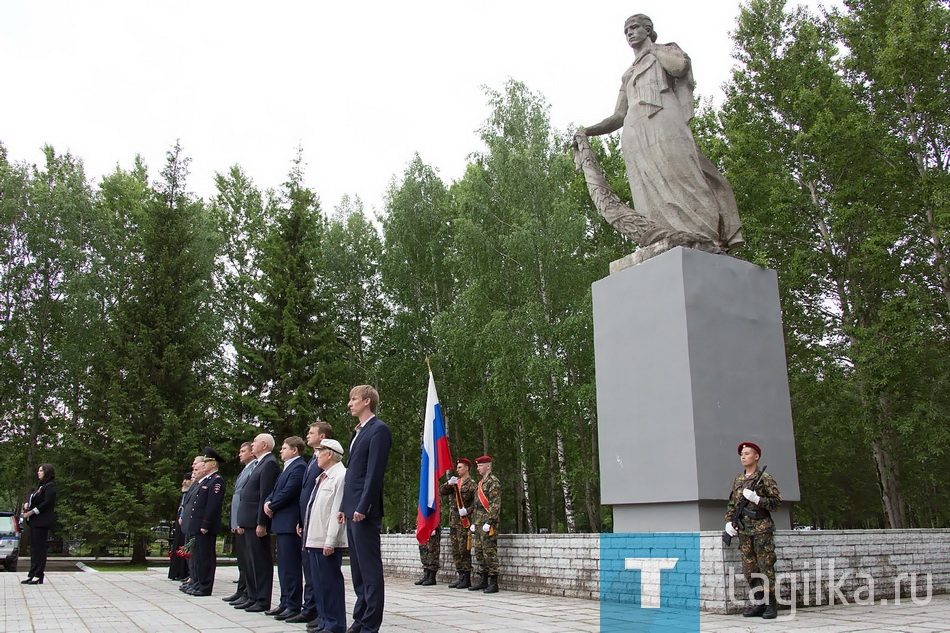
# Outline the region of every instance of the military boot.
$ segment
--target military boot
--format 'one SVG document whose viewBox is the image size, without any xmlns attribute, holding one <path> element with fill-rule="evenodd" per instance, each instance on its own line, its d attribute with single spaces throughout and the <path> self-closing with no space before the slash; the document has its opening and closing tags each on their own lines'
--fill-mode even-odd
<svg viewBox="0 0 950 633">
<path fill-rule="evenodd" d="M 774 596 L 770 594 L 766 596 L 766 603 L 764 611 L 761 617 L 764 619 L 775 619 L 777 616 L 777 604 Z"/>
<path fill-rule="evenodd" d="M 484 590 L 488 585 L 488 574 L 480 571 L 479 575 L 479 579 L 477 583 L 472 585 L 467 589 L 470 591 Z"/>
<path fill-rule="evenodd" d="M 425 582 L 428 577 L 429 571 L 424 569 L 423 574 L 418 580 L 413 583 L 416 585 L 421 585 Z"/>
<path fill-rule="evenodd" d="M 489 582 L 487 587 L 482 591 L 485 593 L 497 593 L 499 590 L 497 582 L 498 580 L 498 575 L 490 575 L 489 578 Z"/>
<path fill-rule="evenodd" d="M 424 586 L 431 586 L 437 584 L 436 580 L 436 576 L 437 572 L 434 570 L 426 570 L 426 576 L 421 584 Z"/>
<path fill-rule="evenodd" d="M 450 588 L 457 588 L 460 583 L 461 583 L 463 575 L 463 572 L 459 571 L 457 573 L 457 579 L 452 582 L 452 583 L 447 586 Z"/>
<path fill-rule="evenodd" d="M 456 588 L 461 589 L 468 589 L 471 585 L 471 571 L 464 571 L 460 573 L 460 579 L 458 584 Z"/>
<path fill-rule="evenodd" d="M 748 607 L 743 613 L 743 617 L 757 617 L 762 616 L 766 609 L 766 605 L 762 602 L 764 598 L 764 591 L 760 589 L 756 589 L 753 593 L 753 604 Z"/>
</svg>

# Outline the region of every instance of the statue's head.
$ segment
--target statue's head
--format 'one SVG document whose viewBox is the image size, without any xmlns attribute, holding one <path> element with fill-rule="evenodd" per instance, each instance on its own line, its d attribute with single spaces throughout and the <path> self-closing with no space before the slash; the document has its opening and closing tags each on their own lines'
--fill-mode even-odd
<svg viewBox="0 0 950 633">
<path fill-rule="evenodd" d="M 653 22 L 649 17 L 643 14 L 636 14 L 628 17 L 624 24 L 624 31 L 629 40 L 628 28 L 632 25 L 639 25 L 644 28 L 648 35 L 650 40 L 655 43 L 657 39 L 657 33 L 654 31 Z"/>
</svg>

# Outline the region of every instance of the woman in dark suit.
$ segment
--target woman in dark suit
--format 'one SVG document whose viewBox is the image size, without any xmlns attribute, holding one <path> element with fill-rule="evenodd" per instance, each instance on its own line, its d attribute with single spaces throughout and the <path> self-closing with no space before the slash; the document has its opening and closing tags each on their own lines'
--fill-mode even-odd
<svg viewBox="0 0 950 633">
<path fill-rule="evenodd" d="M 31 565 L 28 578 L 20 584 L 43 584 L 47 556 L 49 532 L 55 520 L 54 510 L 56 498 L 55 468 L 50 464 L 45 463 L 38 465 L 38 487 L 30 496 L 28 501 L 23 505 L 24 510 L 23 519 L 28 522 L 30 529 Z"/>
</svg>

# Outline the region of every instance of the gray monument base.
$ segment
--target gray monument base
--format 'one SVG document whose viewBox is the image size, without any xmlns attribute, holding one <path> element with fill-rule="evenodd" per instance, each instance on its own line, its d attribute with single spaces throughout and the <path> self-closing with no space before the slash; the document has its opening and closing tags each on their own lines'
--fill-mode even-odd
<svg viewBox="0 0 950 633">
<path fill-rule="evenodd" d="M 753 441 L 764 449 L 761 462 L 775 478 L 786 503 L 800 500 L 777 277 L 775 272 L 741 260 L 678 247 L 593 283 L 594 332 L 602 504 L 615 506 L 614 532 L 721 530 L 732 479 L 742 471 L 737 452 L 740 441 Z M 789 527 L 787 503 L 777 517 L 780 529 Z"/>
<path fill-rule="evenodd" d="M 704 501 L 637 504 L 613 504 L 613 532 L 618 533 L 669 531 L 695 531 L 701 528 L 687 528 L 692 525 L 707 526 L 715 526 L 706 529 L 720 530 L 724 527 L 725 503 L 721 501 Z M 791 530 L 790 507 L 786 503 L 778 512 L 771 514 L 778 530 Z M 679 526 L 676 530 L 660 526 Z"/>
</svg>

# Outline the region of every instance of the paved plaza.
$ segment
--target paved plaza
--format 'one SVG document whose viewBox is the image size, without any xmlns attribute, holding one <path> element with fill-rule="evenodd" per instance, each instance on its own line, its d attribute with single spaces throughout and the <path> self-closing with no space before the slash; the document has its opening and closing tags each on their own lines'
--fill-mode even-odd
<svg viewBox="0 0 950 633">
<path fill-rule="evenodd" d="M 190 597 L 178 592 L 178 583 L 167 580 L 165 570 L 150 572 L 50 572 L 43 586 L 20 585 L 24 574 L 0 573 L 1 606 L 0 633 L 45 632 L 81 633 L 210 631 L 216 633 L 305 631 L 305 626 L 281 623 L 261 614 L 236 610 L 219 599 L 233 592 L 237 570 L 233 567 L 219 567 L 214 597 Z M 386 633 L 450 633 L 463 632 L 545 633 L 596 632 L 600 630 L 598 602 L 588 600 L 556 597 L 502 590 L 498 595 L 452 590 L 441 584 L 433 587 L 415 586 L 411 580 L 391 578 L 387 580 L 386 612 L 383 629 Z M 701 615 L 701 631 L 713 633 L 758 633 L 762 631 L 812 633 L 929 633 L 950 631 L 950 595 L 935 596 L 929 604 L 919 606 L 906 599 L 901 605 L 845 606 L 799 609 L 791 620 L 788 611 L 780 611 L 780 618 L 772 622 L 735 616 Z M 347 569 L 348 609 L 353 606 Z"/>
</svg>

